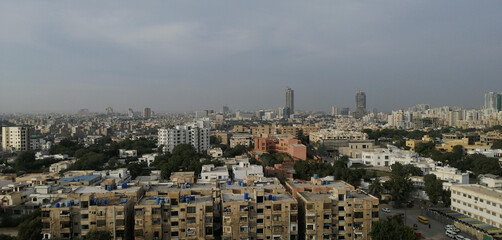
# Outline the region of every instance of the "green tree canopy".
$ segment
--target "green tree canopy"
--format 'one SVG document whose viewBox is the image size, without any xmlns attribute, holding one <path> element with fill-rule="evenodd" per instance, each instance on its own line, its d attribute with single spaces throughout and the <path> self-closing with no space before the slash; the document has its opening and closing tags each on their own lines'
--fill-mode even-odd
<svg viewBox="0 0 502 240">
<path fill-rule="evenodd" d="M 409 226 L 404 225 L 402 221 L 396 216 L 386 220 L 380 220 L 377 222 L 373 223 L 371 230 L 369 234 L 373 240 L 387 240 L 392 239 L 409 240 L 413 240 L 417 239 L 412 228 Z"/>
<path fill-rule="evenodd" d="M 442 181 L 436 178 L 436 176 L 432 174 L 427 174 L 429 175 L 424 176 L 424 183 L 425 187 L 424 189 L 429 199 L 433 204 L 437 204 L 439 200 L 441 200 L 442 199 L 443 191 Z"/>
<path fill-rule="evenodd" d="M 385 183 L 385 188 L 389 190 L 393 200 L 396 207 L 400 207 L 405 202 L 409 200 L 411 192 L 413 191 L 413 185 L 409 176 L 411 174 L 407 170 L 401 163 L 396 163 L 391 166 L 392 170 L 390 176 L 390 180 Z"/>
</svg>

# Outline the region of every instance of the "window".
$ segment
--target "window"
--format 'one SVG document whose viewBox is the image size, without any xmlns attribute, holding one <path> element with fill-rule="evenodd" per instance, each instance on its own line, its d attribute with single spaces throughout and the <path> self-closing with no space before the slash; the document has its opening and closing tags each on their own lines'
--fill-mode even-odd
<svg viewBox="0 0 502 240">
<path fill-rule="evenodd" d="M 314 229 L 314 225 L 312 224 L 308 224 L 306 228 L 308 230 L 313 230 Z"/>
<path fill-rule="evenodd" d="M 106 221 L 104 220 L 98 220 L 97 223 L 97 227 L 102 227 L 106 226 Z"/>
<path fill-rule="evenodd" d="M 363 218 L 363 212 L 355 212 L 354 215 L 355 218 Z"/>
<path fill-rule="evenodd" d="M 187 213 L 196 213 L 196 208 L 194 207 L 187 207 Z"/>
<path fill-rule="evenodd" d="M 344 194 L 339 194 L 338 197 L 339 202 L 340 201 L 344 201 Z"/>
<path fill-rule="evenodd" d="M 174 217 L 178 217 L 178 211 L 171 211 L 171 216 Z"/>
</svg>

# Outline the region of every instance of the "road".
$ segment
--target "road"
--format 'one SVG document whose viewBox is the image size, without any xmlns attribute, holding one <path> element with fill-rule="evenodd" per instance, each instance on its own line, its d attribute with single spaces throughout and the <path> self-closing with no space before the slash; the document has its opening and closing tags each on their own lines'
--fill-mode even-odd
<svg viewBox="0 0 502 240">
<path fill-rule="evenodd" d="M 388 216 L 401 213 L 405 214 L 405 224 L 413 227 L 413 224 L 417 224 L 418 228 L 415 232 L 420 232 L 422 235 L 422 239 L 447 240 L 451 240 L 451 238 L 445 236 L 445 224 L 430 218 L 430 216 L 428 219 L 430 223 L 430 229 L 428 225 L 424 224 L 417 221 L 417 216 L 423 216 L 427 217 L 425 214 L 426 211 L 418 208 L 394 209 L 387 205 L 382 204 L 379 208 L 387 207 L 391 209 L 391 213 L 386 213 L 380 210 L 380 219 L 386 219 Z M 469 236 L 464 233 L 459 233 L 464 236 L 473 239 L 477 239 Z"/>
</svg>

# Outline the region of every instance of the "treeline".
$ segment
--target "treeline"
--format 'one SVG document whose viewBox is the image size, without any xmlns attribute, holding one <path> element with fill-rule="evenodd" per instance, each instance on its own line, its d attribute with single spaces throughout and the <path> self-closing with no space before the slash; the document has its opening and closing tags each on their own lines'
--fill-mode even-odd
<svg viewBox="0 0 502 240">
<path fill-rule="evenodd" d="M 373 139 L 377 140 L 381 138 L 385 138 L 395 140 L 399 140 L 404 138 L 411 139 L 417 139 L 415 140 L 422 139 L 423 135 L 427 135 L 432 138 L 441 138 L 443 133 L 447 133 L 451 131 L 447 127 L 440 130 L 432 130 L 427 132 L 425 131 L 415 130 L 411 131 L 395 129 L 378 129 L 380 130 L 365 129 L 362 131 L 368 135 L 369 139 Z"/>
<path fill-rule="evenodd" d="M 319 177 L 333 176 L 339 180 L 343 180 L 352 185 L 356 187 L 360 185 L 360 179 L 369 179 L 376 176 L 375 172 L 368 171 L 365 169 L 351 169 L 347 167 L 348 159 L 347 157 L 343 157 L 334 162 L 334 166 L 328 163 L 324 163 L 312 161 L 296 161 L 294 167 L 295 173 L 294 177 L 297 179 L 308 180 L 316 173 Z"/>
</svg>

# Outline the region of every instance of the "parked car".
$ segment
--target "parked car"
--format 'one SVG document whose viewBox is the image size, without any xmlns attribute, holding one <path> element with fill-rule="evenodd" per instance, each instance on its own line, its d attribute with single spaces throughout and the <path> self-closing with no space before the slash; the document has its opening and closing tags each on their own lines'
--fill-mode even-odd
<svg viewBox="0 0 502 240">
<path fill-rule="evenodd" d="M 390 213 L 391 212 L 389 208 L 382 208 L 382 211 L 388 213 Z"/>
<path fill-rule="evenodd" d="M 466 238 L 461 235 L 456 235 L 455 238 L 457 240 L 466 240 L 464 239 Z"/>
<path fill-rule="evenodd" d="M 450 230 L 456 233 L 460 232 L 460 230 L 453 225 L 446 225 L 445 228 L 445 230 Z"/>
<path fill-rule="evenodd" d="M 415 230 L 419 229 L 418 228 L 417 224 L 413 224 L 413 229 Z"/>
<path fill-rule="evenodd" d="M 450 230 L 446 230 L 445 233 L 445 235 L 451 238 L 455 238 L 456 234 L 456 233 Z"/>
</svg>

